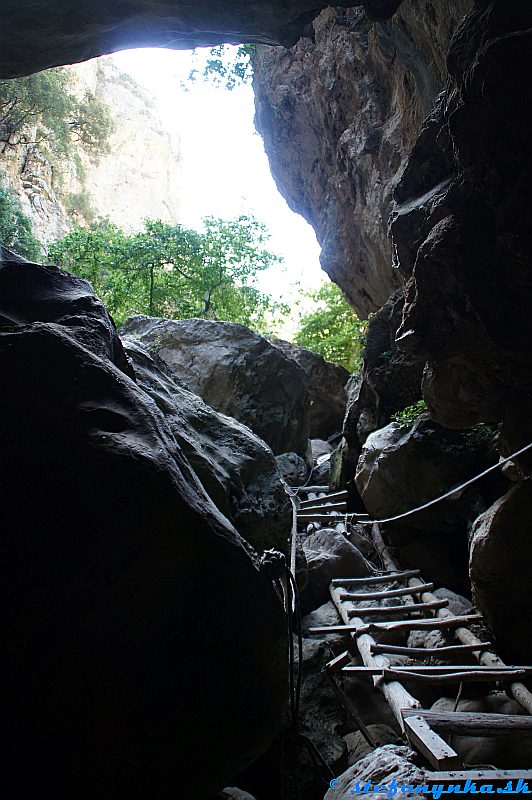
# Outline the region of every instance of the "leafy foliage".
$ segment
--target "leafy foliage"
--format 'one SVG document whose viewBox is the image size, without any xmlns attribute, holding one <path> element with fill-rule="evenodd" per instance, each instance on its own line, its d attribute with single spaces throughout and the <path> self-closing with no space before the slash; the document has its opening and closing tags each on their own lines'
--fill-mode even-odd
<svg viewBox="0 0 532 800">
<path fill-rule="evenodd" d="M 30 260 L 39 260 L 41 249 L 39 244 L 32 232 L 31 221 L 22 211 L 16 195 L 8 188 L 4 184 L 0 175 L 0 243 L 13 250 L 20 255 Z"/>
<path fill-rule="evenodd" d="M 50 247 L 49 256 L 51 261 L 87 279 L 119 323 L 135 312 L 178 319 L 196 316 L 239 322 L 260 331 L 268 328 L 268 315 L 276 310 L 275 304 L 254 285 L 257 273 L 281 260 L 264 247 L 268 237 L 263 225 L 252 217 L 243 216 L 230 221 L 210 217 L 205 219 L 203 231 L 199 232 L 156 220 L 146 220 L 144 230 L 129 235 L 107 220 L 94 223 L 87 229 L 77 228 Z"/>
<path fill-rule="evenodd" d="M 336 362 L 351 372 L 359 368 L 365 339 L 366 323 L 358 318 L 354 310 L 347 302 L 340 288 L 331 281 L 322 285 L 320 289 L 307 295 L 316 303 L 316 309 L 302 316 L 299 329 L 293 338 L 296 343 L 321 355 L 328 361 Z"/>
<path fill-rule="evenodd" d="M 107 105 L 89 91 L 79 100 L 70 92 L 68 72 L 62 68 L 55 68 L 24 77 L 0 81 L 0 141 L 6 146 L 15 146 L 25 143 L 47 143 L 56 154 L 68 154 L 74 141 L 81 141 L 88 150 L 97 153 L 106 152 L 113 125 Z M 37 128 L 36 140 L 30 141 L 30 131 Z"/>
<path fill-rule="evenodd" d="M 404 426 L 411 426 L 420 415 L 428 410 L 424 400 L 420 400 L 415 403 L 406 407 L 402 410 L 391 416 L 393 420 Z"/>
<path fill-rule="evenodd" d="M 222 45 L 208 49 L 208 56 L 201 70 L 193 68 L 189 75 L 189 80 L 194 81 L 201 77 L 205 81 L 218 86 L 223 86 L 230 91 L 239 85 L 249 83 L 253 75 L 253 58 L 256 46 L 252 44 L 245 44 L 237 46 Z"/>
</svg>

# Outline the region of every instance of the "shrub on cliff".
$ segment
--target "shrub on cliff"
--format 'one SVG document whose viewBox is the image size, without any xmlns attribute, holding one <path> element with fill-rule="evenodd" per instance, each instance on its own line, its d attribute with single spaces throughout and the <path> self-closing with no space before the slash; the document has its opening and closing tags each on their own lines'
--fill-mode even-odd
<svg viewBox="0 0 532 800">
<path fill-rule="evenodd" d="M 30 260 L 38 260 L 41 252 L 41 247 L 32 232 L 31 220 L 22 212 L 17 196 L 4 183 L 0 173 L 0 244 L 13 250 L 18 254 Z"/>
<path fill-rule="evenodd" d="M 69 153 L 73 142 L 81 141 L 86 148 L 97 153 L 105 152 L 113 125 L 108 106 L 88 90 L 80 100 L 71 91 L 68 72 L 62 67 L 19 78 L 0 81 L 0 142 L 6 147 L 15 147 L 21 144 L 47 144 L 54 153 L 61 154 Z"/>
</svg>

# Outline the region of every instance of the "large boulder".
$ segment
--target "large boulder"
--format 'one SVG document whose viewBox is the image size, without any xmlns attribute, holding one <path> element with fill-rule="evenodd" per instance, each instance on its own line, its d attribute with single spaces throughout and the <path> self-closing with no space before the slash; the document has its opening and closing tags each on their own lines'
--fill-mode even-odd
<svg viewBox="0 0 532 800">
<path fill-rule="evenodd" d="M 200 397 L 176 385 L 160 360 L 156 362 L 138 342 L 125 337 L 122 341 L 135 370 L 137 383 L 154 401 L 163 414 L 176 440 L 208 494 L 220 511 L 234 524 L 241 536 L 259 551 L 273 547 L 282 550 L 286 550 L 292 523 L 292 504 L 285 490 L 272 451 L 250 429 L 233 419 L 217 412 L 203 402 Z"/>
<path fill-rule="evenodd" d="M 484 426 L 467 431 L 449 431 L 429 419 L 427 414 L 422 414 L 411 424 L 393 423 L 371 434 L 367 439 L 357 466 L 356 485 L 360 496 L 371 518 L 384 519 L 412 510 L 460 485 L 497 461 L 493 430 Z M 461 593 L 469 592 L 468 565 L 468 532 L 474 521 L 500 492 L 497 476 L 459 491 L 447 499 L 386 526 L 392 544 L 398 548 L 399 558 L 404 567 L 418 567 L 433 580 Z"/>
<path fill-rule="evenodd" d="M 497 461 L 492 431 L 486 427 L 471 431 L 448 431 L 430 420 L 427 414 L 420 414 L 412 424 L 395 422 L 371 434 L 366 440 L 357 468 L 355 481 L 360 495 L 370 515 L 375 518 L 385 518 L 403 513 L 437 497 L 463 482 Z M 470 488 L 427 510 L 414 515 L 397 524 L 424 531 L 455 532 L 467 519 L 474 520 L 483 506 L 483 500 L 477 488 Z"/>
<path fill-rule="evenodd" d="M 372 795 L 364 790 L 364 785 L 369 782 L 372 787 L 385 784 L 388 793 L 393 790 L 387 788 L 393 786 L 398 796 L 407 800 L 420 797 L 420 788 L 425 783 L 423 771 L 415 763 L 415 753 L 406 746 L 392 744 L 388 744 L 373 751 L 363 758 L 359 760 L 331 783 L 331 787 L 324 796 L 324 800 L 349 800 L 366 798 Z"/>
<path fill-rule="evenodd" d="M 530 736 L 517 736 L 512 732 L 493 736 L 465 736 L 453 734 L 452 739 L 452 746 L 460 756 L 465 764 L 489 764 L 501 769 L 519 769 L 522 764 L 532 764 L 532 740 Z M 522 715 L 526 713 L 520 705 L 503 691 L 493 691 L 475 699 L 461 699 L 457 704 L 456 697 L 442 697 L 432 705 L 432 710 L 450 713 L 455 711 L 469 713 L 494 713 L 499 714 Z"/>
<path fill-rule="evenodd" d="M 307 452 L 309 433 L 309 394 L 304 370 L 292 359 L 287 357 L 264 338 L 240 324 L 202 319 L 168 320 L 137 315 L 128 319 L 121 332 L 138 340 L 150 353 L 165 364 L 177 384 L 198 395 L 213 408 L 244 423 L 269 445 L 275 453 L 295 452 L 304 456 Z"/>
<path fill-rule="evenodd" d="M 2 663 L 3 719 L 10 738 L 4 749 L 4 790 L 9 797 L 49 796 L 93 800 L 111 796 L 139 800 L 149 797 L 206 797 L 231 782 L 231 777 L 266 749 L 281 724 L 286 700 L 286 624 L 280 597 L 252 551 L 207 497 L 155 404 L 119 367 L 125 360 L 111 322 L 85 282 L 56 270 L 8 260 L 0 265 L 0 363 L 4 379 L 0 401 L 0 519 L 5 645 Z M 16 282 L 18 287 L 13 303 L 10 294 Z M 224 736 L 219 736 L 220 720 L 224 720 Z"/>
<path fill-rule="evenodd" d="M 368 574 L 369 570 L 367 562 L 358 549 L 341 533 L 333 528 L 322 528 L 303 539 L 303 549 L 307 564 L 308 585 L 303 595 L 303 608 L 310 610 L 316 608 L 329 599 L 329 586 L 332 579 L 340 577 L 360 577 Z"/>
<path fill-rule="evenodd" d="M 326 361 L 322 356 L 297 345 L 283 340 L 275 339 L 272 343 L 289 357 L 294 359 L 303 369 L 307 377 L 310 391 L 310 436 L 314 439 L 325 439 L 341 430 L 346 404 L 346 396 L 345 387 L 350 377 L 349 372 L 340 365 Z"/>
<path fill-rule="evenodd" d="M 521 484 L 517 484 L 476 520 L 473 530 L 470 559 L 470 571 L 474 600 L 494 634 L 499 652 L 508 663 L 529 663 L 532 659 L 532 630 L 530 624 L 532 609 L 532 597 L 529 589 L 531 568 L 530 545 L 528 526 L 532 509 L 532 480 L 527 479 Z"/>
</svg>

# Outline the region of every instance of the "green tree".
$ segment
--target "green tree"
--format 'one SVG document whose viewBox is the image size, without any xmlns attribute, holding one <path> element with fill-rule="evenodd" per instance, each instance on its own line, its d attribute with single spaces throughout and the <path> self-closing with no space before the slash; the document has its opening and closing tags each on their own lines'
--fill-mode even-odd
<svg viewBox="0 0 532 800">
<path fill-rule="evenodd" d="M 200 69 L 193 68 L 189 75 L 189 80 L 194 81 L 200 78 L 207 82 L 217 86 L 222 86 L 230 91 L 239 85 L 249 83 L 253 76 L 253 61 L 256 45 L 252 44 L 234 45 L 223 45 L 209 48 L 208 55 Z M 194 56 L 199 51 L 193 50 Z"/>
<path fill-rule="evenodd" d="M 54 153 L 69 153 L 73 142 L 79 140 L 92 152 L 105 152 L 113 125 L 108 107 L 88 90 L 80 100 L 70 91 L 68 71 L 63 68 L 55 68 L 24 77 L 0 81 L 0 142 L 4 142 L 4 147 L 13 147 L 24 143 L 47 144 Z M 31 139 L 30 131 L 37 129 L 35 139 Z"/>
<path fill-rule="evenodd" d="M 22 211 L 17 197 L 4 183 L 0 173 L 0 244 L 13 250 L 18 254 L 30 260 L 38 260 L 41 253 L 41 247 L 32 232 L 31 221 Z"/>
<path fill-rule="evenodd" d="M 352 373 L 360 367 L 365 337 L 366 322 L 359 319 L 353 309 L 347 302 L 340 288 L 332 282 L 322 284 L 320 289 L 307 295 L 316 305 L 315 309 L 303 315 L 299 324 L 299 329 L 293 338 L 296 343 L 321 355 L 327 360 L 340 364 Z"/>
<path fill-rule="evenodd" d="M 210 217 L 205 219 L 202 232 L 155 220 L 147 220 L 143 230 L 129 235 L 108 221 L 95 222 L 87 229 L 77 228 L 49 248 L 49 260 L 89 280 L 118 323 L 135 312 L 172 318 L 197 316 L 239 322 L 257 330 L 267 330 L 270 318 L 279 308 L 256 287 L 257 274 L 281 260 L 265 248 L 268 237 L 264 226 L 252 217 L 242 216 L 230 221 Z"/>
</svg>

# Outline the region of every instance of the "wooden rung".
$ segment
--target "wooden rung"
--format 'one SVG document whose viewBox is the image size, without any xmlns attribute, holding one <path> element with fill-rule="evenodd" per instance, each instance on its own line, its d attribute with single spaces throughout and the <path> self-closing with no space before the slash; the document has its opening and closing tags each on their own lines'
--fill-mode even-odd
<svg viewBox="0 0 532 800">
<path fill-rule="evenodd" d="M 427 771 L 425 774 L 425 781 L 434 784 L 439 784 L 449 782 L 455 783 L 468 781 L 474 781 L 492 784 L 496 782 L 507 781 L 517 782 L 518 781 L 532 781 L 532 770 L 522 769 L 507 770 L 499 769 L 484 769 L 479 770 Z"/>
<path fill-rule="evenodd" d="M 453 617 L 432 619 L 428 620 L 402 620 L 394 622 L 374 622 L 370 623 L 357 629 L 358 634 L 367 633 L 373 631 L 390 631 L 427 629 L 434 630 L 467 626 L 470 622 L 482 620 L 482 616 L 479 614 L 466 615 Z"/>
<path fill-rule="evenodd" d="M 413 716 L 404 719 L 405 731 L 410 742 L 418 751 L 424 755 L 432 766 L 438 769 L 457 769 L 463 766 L 461 759 L 458 755 L 438 734 L 433 731 L 425 720 L 420 716 Z"/>
<path fill-rule="evenodd" d="M 344 593 L 340 594 L 340 600 L 374 600 L 418 594 L 422 592 L 428 591 L 434 588 L 434 583 L 424 583 L 414 587 L 405 587 L 374 592 L 367 592 Z"/>
<path fill-rule="evenodd" d="M 374 632 L 385 631 L 429 629 L 434 630 L 465 626 L 472 621 L 476 621 L 482 618 L 480 614 L 457 617 L 425 619 L 416 620 L 414 619 L 408 620 L 402 620 L 394 622 L 373 622 L 363 625 L 337 625 L 314 627 L 309 628 L 309 632 L 325 634 L 330 633 L 344 633 L 352 632 L 358 635 Z"/>
<path fill-rule="evenodd" d="M 477 665 L 400 665 L 389 667 L 396 672 L 401 672 L 408 673 L 412 672 L 428 674 L 444 674 L 458 672 L 477 672 L 504 673 L 508 671 L 512 672 L 519 671 L 532 673 L 532 667 L 528 666 L 495 667 L 475 664 Z M 366 672 L 373 675 L 380 675 L 384 669 L 380 667 L 373 667 L 353 665 L 343 667 L 343 672 Z"/>
<path fill-rule="evenodd" d="M 302 509 L 305 515 L 315 512 L 320 513 L 320 512 L 339 511 L 346 511 L 346 503 L 344 502 L 335 503 L 318 505 L 309 506 Z M 300 514 L 298 511 L 298 517 Z"/>
<path fill-rule="evenodd" d="M 290 487 L 291 491 L 307 493 L 314 492 L 329 493 L 329 485 L 324 486 L 310 486 Z"/>
<path fill-rule="evenodd" d="M 502 671 L 485 670 L 487 671 L 478 670 L 451 672 L 444 674 L 428 674 L 417 671 L 415 672 L 408 672 L 394 668 L 383 670 L 382 679 L 386 681 L 405 680 L 431 684 L 505 682 L 521 681 L 529 675 L 530 671 L 522 670 Z"/>
<path fill-rule="evenodd" d="M 532 734 L 532 717 L 528 715 L 510 715 L 493 713 L 461 712 L 444 712 L 436 710 L 405 709 L 401 711 L 403 719 L 416 715 L 426 720 L 433 730 L 465 735 L 491 736 L 506 735 L 510 733 Z"/>
<path fill-rule="evenodd" d="M 443 608 L 448 606 L 449 601 L 445 599 L 423 603 L 415 603 L 406 605 L 404 604 L 392 606 L 357 607 L 354 609 L 349 609 L 347 612 L 350 617 L 375 614 L 375 615 L 384 616 L 388 614 L 407 613 L 432 610 Z"/>
<path fill-rule="evenodd" d="M 347 662 L 351 661 L 351 654 L 347 651 L 345 651 L 330 661 L 325 665 L 325 670 L 334 671 L 339 669 L 344 666 Z"/>
<path fill-rule="evenodd" d="M 352 586 L 377 584 L 393 582 L 397 580 L 405 580 L 410 578 L 417 577 L 421 574 L 419 569 L 400 572 L 395 572 L 374 576 L 370 576 L 358 578 L 336 578 L 331 581 L 333 586 Z"/>
<path fill-rule="evenodd" d="M 491 646 L 491 642 L 482 642 L 477 645 L 464 644 L 445 646 L 440 648 L 436 647 L 430 648 L 421 648 L 381 644 L 375 644 L 371 645 L 371 652 L 375 654 L 391 654 L 408 656 L 413 657 L 446 656 L 458 653 L 490 650 Z"/>
<path fill-rule="evenodd" d="M 314 504 L 317 505 L 341 500 L 346 501 L 348 498 L 348 492 L 345 490 L 336 493 L 328 494 L 320 498 L 308 499 L 300 502 L 300 507 L 303 508 Z"/>
<path fill-rule="evenodd" d="M 315 513 L 309 515 L 297 514 L 297 521 L 304 523 L 315 521 L 320 522 L 325 522 L 336 523 L 342 520 L 344 515 L 339 513 L 323 514 L 319 514 Z"/>
</svg>

